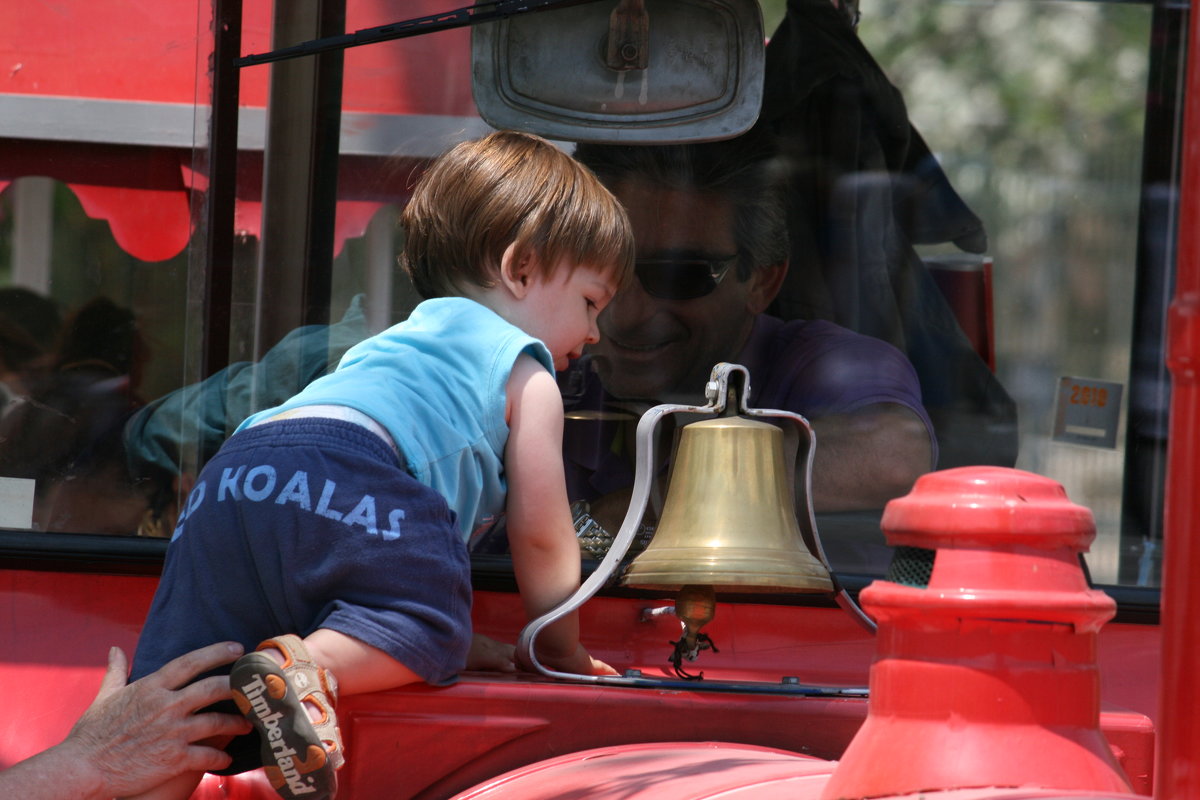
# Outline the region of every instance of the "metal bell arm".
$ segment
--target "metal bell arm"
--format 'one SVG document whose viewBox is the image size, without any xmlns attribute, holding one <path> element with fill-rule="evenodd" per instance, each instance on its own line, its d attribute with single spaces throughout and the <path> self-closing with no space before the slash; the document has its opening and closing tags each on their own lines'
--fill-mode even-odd
<svg viewBox="0 0 1200 800">
<path fill-rule="evenodd" d="M 812 478 L 816 444 L 816 434 L 806 418 L 793 412 L 776 409 L 750 409 L 743 402 L 742 414 L 751 417 L 787 419 L 794 423 L 794 427 L 783 427 L 785 459 L 792 501 L 804 542 L 830 575 L 835 602 L 869 632 L 876 633 L 877 625 L 862 609 L 839 582 L 824 551 L 817 529 L 812 502 Z M 804 494 L 803 503 L 796 503 L 796 466 L 803 457 L 802 474 Z M 800 434 L 806 438 L 807 443 L 801 455 Z"/>
<path fill-rule="evenodd" d="M 576 610 L 604 586 L 615 572 L 628 551 L 640 527 L 649 501 L 655 473 L 655 431 L 662 417 L 675 413 L 696 413 L 714 415 L 722 411 L 727 400 L 728 375 L 732 369 L 740 370 L 748 383 L 748 372 L 744 367 L 722 363 L 714 367 L 706 389 L 707 406 L 663 404 L 653 407 L 641 416 L 636 431 L 635 476 L 629 508 L 621 526 L 604 558 L 592 573 L 571 596 L 549 612 L 529 622 L 520 633 L 516 646 L 517 652 L 541 674 L 548 677 L 601 682 L 605 676 L 585 675 L 559 672 L 542 665 L 536 655 L 536 639 L 543 629 Z"/>
<path fill-rule="evenodd" d="M 706 386 L 706 397 L 717 414 L 726 411 L 729 379 L 736 373 L 742 374 L 742 393 L 737 399 L 739 408 L 736 413 L 749 417 L 788 419 L 793 423 L 792 427 L 783 426 L 785 460 L 790 496 L 805 543 L 829 574 L 837 604 L 873 635 L 877 628 L 876 624 L 862 609 L 839 582 L 823 549 L 817 529 L 812 502 L 812 478 L 817 436 L 806 418 L 793 412 L 779 409 L 758 409 L 748 407 L 751 393 L 749 372 L 744 366 L 722 362 L 714 366 L 709 382 Z M 802 475 L 804 491 L 803 503 L 796 503 L 796 467 L 800 458 L 801 434 L 806 443 L 803 455 Z"/>
</svg>

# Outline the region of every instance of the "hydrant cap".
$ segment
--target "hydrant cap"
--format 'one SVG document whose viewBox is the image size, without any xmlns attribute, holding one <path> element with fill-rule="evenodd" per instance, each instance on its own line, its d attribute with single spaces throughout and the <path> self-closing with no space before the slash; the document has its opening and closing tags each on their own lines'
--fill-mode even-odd
<svg viewBox="0 0 1200 800">
<path fill-rule="evenodd" d="M 887 504 L 880 524 L 891 544 L 931 548 L 959 545 L 970 546 L 994 544 L 1002 541 L 1039 547 L 1069 547 L 1084 552 L 1095 536 L 1095 523 L 1090 510 L 1069 500 L 1063 487 L 1056 481 L 1033 473 L 1004 467 L 972 466 L 932 472 L 919 478 L 908 495 L 894 499 Z"/>
</svg>

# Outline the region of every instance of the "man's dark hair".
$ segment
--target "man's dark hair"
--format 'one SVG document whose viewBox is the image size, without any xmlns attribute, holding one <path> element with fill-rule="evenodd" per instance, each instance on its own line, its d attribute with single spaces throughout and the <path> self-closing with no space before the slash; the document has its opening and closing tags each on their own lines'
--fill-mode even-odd
<svg viewBox="0 0 1200 800">
<path fill-rule="evenodd" d="M 676 189 L 718 194 L 731 202 L 735 210 L 735 238 L 738 250 L 738 277 L 744 281 L 754 269 L 785 262 L 789 254 L 785 186 L 787 170 L 772 136 L 759 128 L 749 133 L 724 141 L 675 145 L 607 145 L 584 143 L 578 144 L 573 155 L 611 188 L 622 180 L 635 179 Z"/>
</svg>

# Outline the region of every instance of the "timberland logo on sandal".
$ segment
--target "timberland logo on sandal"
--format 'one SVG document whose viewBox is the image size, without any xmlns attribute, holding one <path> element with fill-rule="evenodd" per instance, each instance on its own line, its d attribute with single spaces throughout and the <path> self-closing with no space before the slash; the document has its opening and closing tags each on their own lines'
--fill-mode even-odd
<svg viewBox="0 0 1200 800">
<path fill-rule="evenodd" d="M 312 777 L 302 777 L 295 763 L 296 751 L 285 744 L 283 740 L 283 732 L 279 727 L 279 721 L 283 716 L 282 712 L 271 713 L 267 701 L 263 696 L 267 687 L 259 676 L 255 676 L 250 682 L 239 688 L 248 701 L 255 715 L 266 730 L 276 764 L 283 776 L 291 793 L 297 795 L 313 793 L 317 790 L 311 785 Z"/>
</svg>

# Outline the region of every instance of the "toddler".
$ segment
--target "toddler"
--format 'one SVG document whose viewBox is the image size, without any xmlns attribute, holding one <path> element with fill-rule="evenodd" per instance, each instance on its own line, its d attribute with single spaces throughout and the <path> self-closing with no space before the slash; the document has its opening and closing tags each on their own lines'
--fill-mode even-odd
<svg viewBox="0 0 1200 800">
<path fill-rule="evenodd" d="M 504 512 L 518 588 L 530 619 L 549 610 L 579 587 L 581 562 L 567 501 L 561 451 L 563 409 L 554 373 L 598 338 L 596 318 L 631 272 L 634 252 L 629 223 L 621 206 L 587 169 L 541 137 L 500 131 L 450 149 L 425 171 L 400 219 L 406 234 L 401 263 L 424 299 L 407 320 L 349 349 L 337 368 L 282 404 L 249 417 L 201 472 L 179 519 L 135 659 L 134 678 L 200 645 L 229 638 L 259 649 L 239 659 L 230 673 L 234 699 L 257 733 L 228 744 L 237 772 L 263 765 L 281 797 L 333 798 L 343 756 L 334 708 L 337 694 L 372 692 L 416 682 L 447 684 L 465 664 L 471 637 L 468 538 Z M 612 673 L 582 647 L 574 614 L 539 636 L 538 659 L 551 668 L 569 672 Z M 201 776 L 192 773 L 158 796 L 188 796 Z"/>
</svg>

